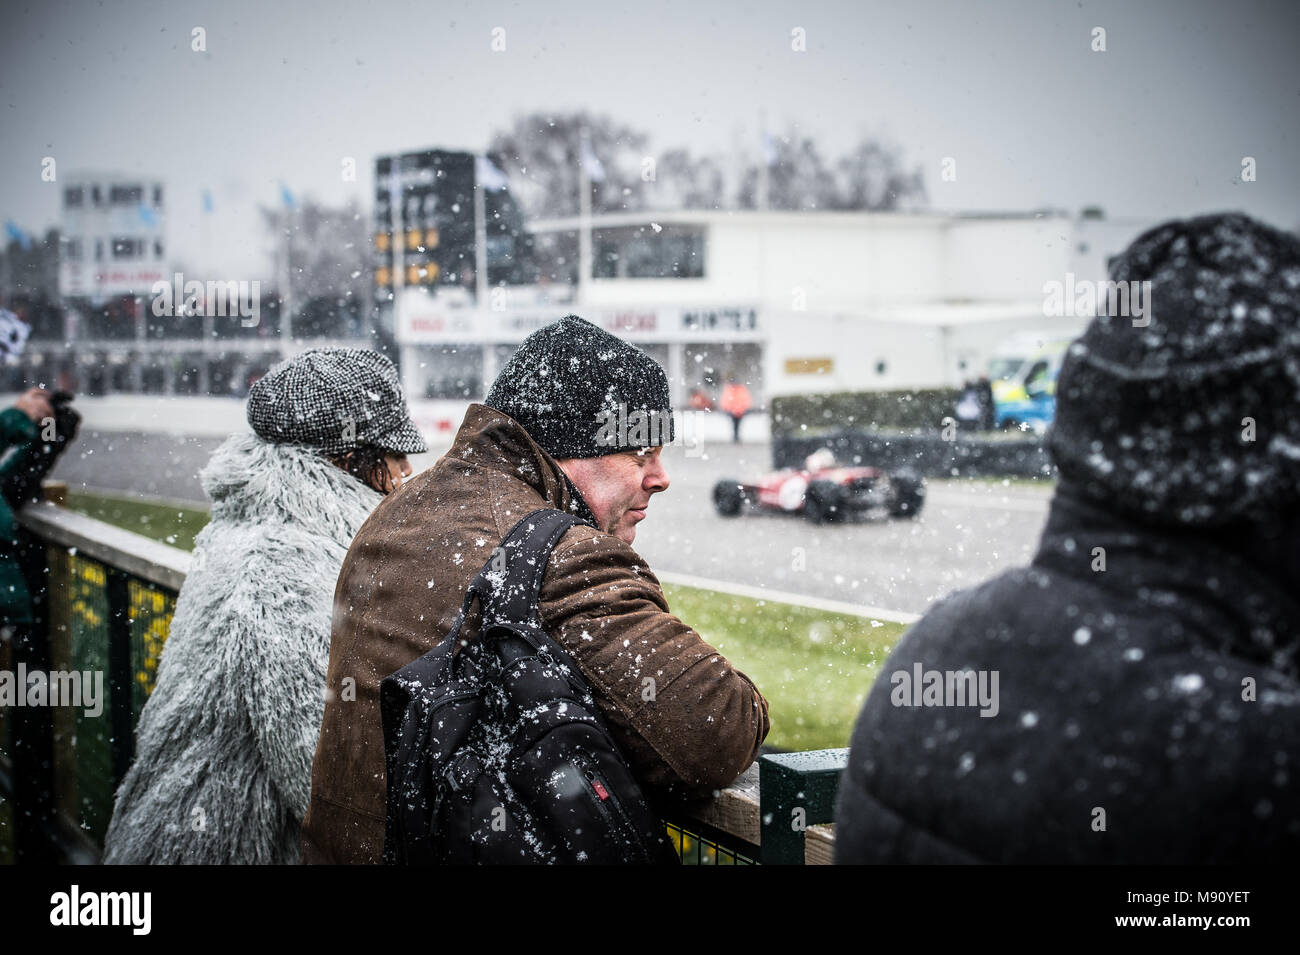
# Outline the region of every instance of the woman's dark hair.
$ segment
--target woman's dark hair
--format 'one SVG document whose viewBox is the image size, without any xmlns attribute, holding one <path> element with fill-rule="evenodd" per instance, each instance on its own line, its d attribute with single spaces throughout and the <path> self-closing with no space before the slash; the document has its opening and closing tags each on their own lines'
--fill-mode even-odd
<svg viewBox="0 0 1300 955">
<path fill-rule="evenodd" d="M 365 445 L 342 454 L 330 456 L 330 460 L 339 467 L 376 491 L 387 495 L 392 488 L 386 457 L 389 452 L 382 448 L 372 445 Z"/>
</svg>

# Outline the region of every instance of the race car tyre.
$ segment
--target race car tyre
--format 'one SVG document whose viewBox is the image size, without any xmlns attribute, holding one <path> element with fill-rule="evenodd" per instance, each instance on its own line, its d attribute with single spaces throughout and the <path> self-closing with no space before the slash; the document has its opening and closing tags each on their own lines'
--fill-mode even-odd
<svg viewBox="0 0 1300 955">
<path fill-rule="evenodd" d="M 814 481 L 809 484 L 804 496 L 804 516 L 814 524 L 828 523 L 839 518 L 842 507 L 842 499 L 840 487 L 829 481 Z"/>
<path fill-rule="evenodd" d="M 733 480 L 721 480 L 716 483 L 712 493 L 713 503 L 718 514 L 725 517 L 733 517 L 740 513 L 744 500 L 744 496 L 739 483 Z"/>
<path fill-rule="evenodd" d="M 893 490 L 893 499 L 890 504 L 890 514 L 895 517 L 909 519 L 917 517 L 922 509 L 925 498 L 925 484 L 922 478 L 910 472 L 902 472 L 891 475 L 891 483 Z"/>
</svg>

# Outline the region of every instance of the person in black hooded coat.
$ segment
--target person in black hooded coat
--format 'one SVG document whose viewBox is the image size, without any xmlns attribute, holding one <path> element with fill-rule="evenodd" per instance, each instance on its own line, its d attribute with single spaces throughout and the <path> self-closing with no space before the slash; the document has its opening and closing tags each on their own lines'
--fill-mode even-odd
<svg viewBox="0 0 1300 955">
<path fill-rule="evenodd" d="M 1048 442 L 1061 477 L 1033 563 L 940 602 L 906 634 L 883 668 L 856 723 L 837 809 L 836 862 L 1199 863 L 1291 861 L 1300 853 L 1300 600 L 1300 240 L 1237 214 L 1164 224 L 1138 238 L 1111 267 L 1114 281 L 1151 281 L 1147 317 L 1099 315 L 1068 354 L 1058 382 L 1058 416 Z M 905 689 L 918 664 L 925 671 L 984 671 L 994 705 L 920 705 Z"/>
</svg>

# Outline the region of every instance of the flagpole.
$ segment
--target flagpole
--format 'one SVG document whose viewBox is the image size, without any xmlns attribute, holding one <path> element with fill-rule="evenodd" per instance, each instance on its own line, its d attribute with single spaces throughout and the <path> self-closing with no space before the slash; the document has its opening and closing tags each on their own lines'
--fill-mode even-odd
<svg viewBox="0 0 1300 955">
<path fill-rule="evenodd" d="M 285 206 L 285 226 L 284 259 L 282 277 L 280 329 L 282 360 L 289 360 L 292 356 L 290 350 L 292 342 L 292 310 L 293 304 L 291 254 L 292 228 L 292 208 Z"/>
<path fill-rule="evenodd" d="M 396 155 L 392 157 L 390 169 L 389 199 L 392 259 L 393 333 L 395 341 L 403 334 L 400 313 L 405 274 L 404 249 L 405 245 L 404 192 L 401 176 L 401 157 Z"/>
<path fill-rule="evenodd" d="M 10 303 L 11 291 L 11 284 L 12 266 L 9 255 L 4 254 L 4 250 L 0 250 L 0 296 L 6 306 Z M 61 236 L 61 241 L 66 241 L 66 236 Z M 60 280 L 60 293 L 62 284 Z"/>
<path fill-rule="evenodd" d="M 200 393 L 206 395 L 211 394 L 210 359 L 220 354 L 220 344 L 217 340 L 215 324 L 215 315 L 212 308 L 205 308 L 202 316 L 203 360 L 200 366 Z M 206 189 L 200 191 L 199 235 L 200 255 L 200 266 L 204 274 L 212 275 L 210 257 L 210 227 Z"/>
<path fill-rule="evenodd" d="M 591 152 L 588 130 L 584 127 L 581 132 L 581 159 L 579 165 L 580 186 L 579 201 L 579 270 L 577 288 L 577 297 L 579 305 L 585 306 L 586 302 L 588 283 L 591 275 L 592 265 L 591 206 L 591 181 L 586 158 Z"/>
<path fill-rule="evenodd" d="M 476 306 L 481 310 L 487 307 L 488 291 L 488 284 L 486 234 L 485 187 L 480 171 L 480 158 L 475 156 L 474 215 L 475 221 L 476 265 Z"/>
<path fill-rule="evenodd" d="M 200 192 L 200 232 L 199 236 L 200 242 L 201 268 L 206 272 L 211 273 L 210 248 L 210 211 L 206 190 Z"/>
</svg>

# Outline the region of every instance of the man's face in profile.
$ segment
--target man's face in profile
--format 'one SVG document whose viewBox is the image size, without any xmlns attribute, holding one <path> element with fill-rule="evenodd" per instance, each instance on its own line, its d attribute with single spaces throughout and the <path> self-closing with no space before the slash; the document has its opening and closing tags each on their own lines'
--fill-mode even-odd
<svg viewBox="0 0 1300 955">
<path fill-rule="evenodd" d="M 579 490 L 595 517 L 599 528 L 630 544 L 634 541 L 637 524 L 645 518 L 650 496 L 668 488 L 669 480 L 661 459 L 662 447 L 632 449 L 598 457 L 565 459 L 557 462 Z"/>
</svg>

